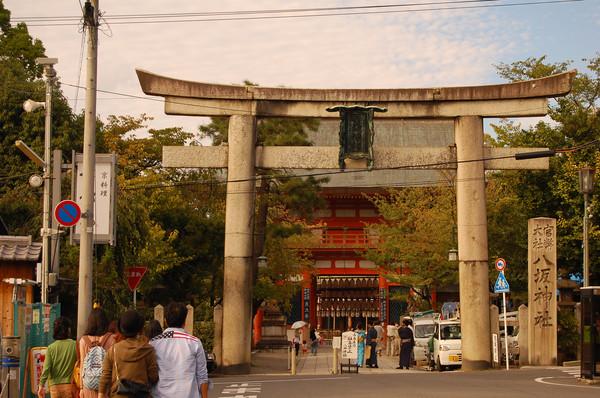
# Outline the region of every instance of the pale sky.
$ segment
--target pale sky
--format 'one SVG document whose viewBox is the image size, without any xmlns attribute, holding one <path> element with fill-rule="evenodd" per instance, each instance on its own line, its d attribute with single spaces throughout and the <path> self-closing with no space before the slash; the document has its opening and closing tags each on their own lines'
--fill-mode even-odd
<svg viewBox="0 0 600 398">
<path fill-rule="evenodd" d="M 581 68 L 581 59 L 594 56 L 600 49 L 600 0 L 585 0 L 580 2 L 436 11 L 388 13 L 395 10 L 414 10 L 419 7 L 381 8 L 344 11 L 364 13 L 360 15 L 274 19 L 146 24 L 118 24 L 104 20 L 99 40 L 98 89 L 152 98 L 142 94 L 135 72 L 137 67 L 174 78 L 224 84 L 239 84 L 247 80 L 266 86 L 281 86 L 307 88 L 396 88 L 477 85 L 501 82 L 492 64 L 506 63 L 546 54 L 551 61 L 575 60 L 575 66 Z M 280 1 L 268 0 L 243 1 L 223 0 L 216 2 L 147 0 L 143 1 L 99 0 L 103 15 L 202 12 L 282 9 L 420 3 L 425 0 Z M 81 58 L 82 36 L 80 26 L 31 26 L 43 22 L 28 22 L 31 35 L 44 41 L 47 56 L 60 59 L 56 68 L 63 83 L 84 85 L 85 79 L 85 55 Z M 154 128 L 180 126 L 193 133 L 207 119 L 164 115 L 162 102 L 141 99 L 121 98 L 117 95 L 98 93 L 97 112 L 103 120 L 110 114 L 129 115 L 149 114 L 156 119 L 149 124 Z M 27 17 L 57 17 L 82 15 L 79 0 L 4 0 L 5 7 L 11 11 L 14 20 Z M 63 85 L 63 91 L 73 106 L 80 111 L 84 102 L 85 92 Z M 429 5 L 424 8 L 501 5 L 522 2 L 526 0 L 500 0 L 493 2 Z M 364 14 L 372 11 L 387 11 L 380 14 Z"/>
</svg>

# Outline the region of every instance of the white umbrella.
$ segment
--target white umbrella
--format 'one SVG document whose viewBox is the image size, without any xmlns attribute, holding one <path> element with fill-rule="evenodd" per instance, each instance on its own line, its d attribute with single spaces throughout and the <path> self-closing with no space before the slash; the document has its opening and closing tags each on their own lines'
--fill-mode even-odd
<svg viewBox="0 0 600 398">
<path fill-rule="evenodd" d="M 299 329 L 303 327 L 307 324 L 305 321 L 297 321 L 292 324 L 291 329 Z"/>
</svg>

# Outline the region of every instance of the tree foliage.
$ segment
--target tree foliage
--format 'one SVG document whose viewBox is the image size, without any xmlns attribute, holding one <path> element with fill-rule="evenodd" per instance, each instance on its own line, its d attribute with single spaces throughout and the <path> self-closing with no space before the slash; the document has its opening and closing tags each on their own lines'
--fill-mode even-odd
<svg viewBox="0 0 600 398">
<path fill-rule="evenodd" d="M 117 153 L 118 159 L 117 245 L 113 247 L 101 245 L 96 248 L 94 279 L 94 297 L 109 313 L 116 314 L 131 304 L 131 294 L 126 288 L 125 269 L 134 266 L 146 266 L 148 270 L 139 287 L 140 297 L 147 306 L 178 300 L 188 302 L 195 306 L 207 301 L 212 305 L 215 297 L 220 295 L 220 285 L 223 256 L 224 220 L 224 196 L 222 187 L 211 173 L 194 171 L 172 171 L 162 168 L 161 149 L 163 145 L 180 145 L 196 142 L 193 134 L 184 132 L 179 128 L 149 129 L 146 137 L 138 137 L 131 132 L 146 128 L 146 122 L 150 120 L 145 114 L 138 117 L 128 116 L 109 116 L 107 123 L 101 125 L 99 146 L 102 150 Z M 65 276 L 76 280 L 78 273 L 78 255 L 65 255 L 63 270 Z M 64 250 L 77 252 L 77 247 L 69 247 Z M 103 289 L 104 285 L 118 287 L 114 289 Z M 63 291 L 63 296 L 70 293 Z"/>
<path fill-rule="evenodd" d="M 511 296 L 512 300 L 527 301 L 528 272 L 527 229 L 528 218 L 525 210 L 526 206 L 514 192 L 509 180 L 500 177 L 501 173 L 490 173 L 486 188 L 486 198 L 488 229 L 488 240 L 490 291 L 493 291 L 493 284 L 498 273 L 495 267 L 495 259 L 504 258 L 508 263 L 507 275 L 510 279 Z"/>
<path fill-rule="evenodd" d="M 36 58 L 45 56 L 45 50 L 40 40 L 30 37 L 26 24 L 10 25 L 10 12 L 0 3 L 0 144 L 2 148 L 0 155 L 0 216 L 11 234 L 38 236 L 41 223 L 41 204 L 42 188 L 34 189 L 27 184 L 28 177 L 33 173 L 41 174 L 41 170 L 21 153 L 15 146 L 15 140 L 22 140 L 38 154 L 44 155 L 44 110 L 27 113 L 23 110 L 23 102 L 28 99 L 43 101 L 45 97 L 45 82 L 41 80 L 42 70 L 35 62 Z M 78 134 L 81 126 L 81 118 L 73 114 L 59 87 L 55 85 L 52 95 L 53 106 L 52 119 L 52 140 L 54 148 L 60 148 L 68 154 L 82 142 Z"/>
<path fill-rule="evenodd" d="M 557 219 L 558 260 L 559 272 L 562 277 L 581 276 L 582 265 L 582 235 L 583 197 L 578 188 L 578 169 L 585 165 L 597 168 L 599 157 L 597 141 L 600 137 L 600 54 L 585 61 L 588 70 L 578 73 L 574 79 L 572 93 L 552 101 L 549 112 L 549 119 L 543 120 L 530 127 L 524 128 L 519 124 L 509 121 L 503 121 L 493 126 L 496 138 L 489 138 L 490 144 L 498 146 L 535 146 L 556 149 L 569 148 L 550 160 L 550 170 L 546 172 L 523 171 L 498 173 L 494 176 L 507 190 L 507 195 L 513 194 L 522 209 L 525 218 L 540 217 L 552 217 Z M 510 81 L 538 78 L 565 71 L 572 65 L 570 61 L 551 63 L 544 56 L 497 66 L 499 74 Z M 600 281 L 600 264 L 597 260 L 600 248 L 596 243 L 600 237 L 596 219 L 592 218 L 590 233 L 590 262 L 593 280 Z M 519 240 L 513 239 L 518 255 L 513 262 L 526 264 L 526 257 L 522 249 L 526 242 L 526 236 L 520 236 Z M 595 212 L 597 202 L 592 194 L 590 209 Z"/>
<path fill-rule="evenodd" d="M 369 224 L 368 228 L 379 238 L 381 243 L 378 248 L 369 250 L 366 254 L 366 258 L 374 262 L 384 269 L 388 280 L 410 288 L 418 298 L 415 302 L 424 301 L 426 307 L 431 308 L 431 291 L 457 282 L 457 263 L 448 262 L 448 251 L 455 243 L 453 239 L 454 211 L 454 189 L 437 186 L 389 190 L 385 195 L 377 195 L 371 198 L 384 220 L 380 223 Z"/>
</svg>

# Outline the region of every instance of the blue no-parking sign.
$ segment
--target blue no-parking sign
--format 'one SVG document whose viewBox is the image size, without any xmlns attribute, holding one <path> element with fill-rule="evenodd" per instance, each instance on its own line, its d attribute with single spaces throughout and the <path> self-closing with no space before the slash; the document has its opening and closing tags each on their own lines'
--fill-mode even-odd
<svg viewBox="0 0 600 398">
<path fill-rule="evenodd" d="M 79 206 L 76 202 L 69 200 L 63 200 L 55 206 L 54 214 L 55 218 L 59 224 L 68 227 L 75 225 L 79 221 L 81 217 L 81 210 Z"/>
</svg>

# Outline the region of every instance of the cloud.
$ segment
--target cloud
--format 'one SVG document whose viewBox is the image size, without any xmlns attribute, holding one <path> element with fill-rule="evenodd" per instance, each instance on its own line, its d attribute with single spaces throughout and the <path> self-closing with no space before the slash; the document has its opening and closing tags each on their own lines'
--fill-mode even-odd
<svg viewBox="0 0 600 398">
<path fill-rule="evenodd" d="M 315 88 L 388 88 L 475 85 L 499 81 L 491 65 L 511 57 L 518 46 L 526 46 L 531 33 L 528 26 L 502 13 L 491 12 L 487 9 L 434 12 L 383 14 L 270 20 L 125 25 L 109 24 L 112 37 L 100 35 L 98 88 L 143 96 L 135 72 L 136 67 L 176 78 L 219 83 L 239 83 L 247 79 L 265 86 L 281 86 Z M 48 55 L 59 57 L 59 72 L 64 82 L 76 84 L 80 64 L 80 49 L 81 37 L 76 27 L 38 28 L 32 27 L 30 32 L 44 41 Z M 202 118 L 165 116 L 162 103 L 151 101 L 106 99 L 98 101 L 97 111 L 104 117 L 110 114 L 134 114 L 147 113 L 156 117 L 152 127 L 182 126 L 194 131 Z M 162 0 L 146 0 L 143 8 L 133 7 L 131 2 L 103 0 L 100 7 L 107 14 L 199 11 L 198 3 L 179 0 L 170 1 L 167 11 Z M 80 11 L 73 1 L 43 2 L 32 0 L 5 0 L 5 5 L 15 16 L 52 15 L 77 15 Z M 365 4 L 360 2 L 255 1 L 251 3 L 228 0 L 219 2 L 218 10 L 298 8 Z M 74 90 L 65 88 L 67 97 L 74 98 Z M 98 94 L 102 97 L 115 98 L 113 94 Z"/>
</svg>

